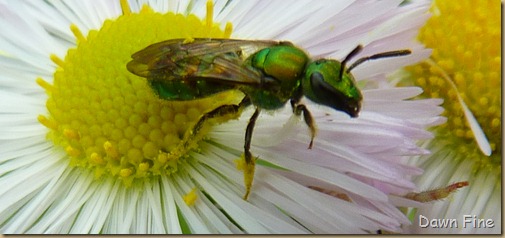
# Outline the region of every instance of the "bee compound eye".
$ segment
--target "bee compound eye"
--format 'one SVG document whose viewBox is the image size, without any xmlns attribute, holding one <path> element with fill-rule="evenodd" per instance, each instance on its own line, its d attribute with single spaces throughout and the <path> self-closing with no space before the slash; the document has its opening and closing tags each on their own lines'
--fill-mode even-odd
<svg viewBox="0 0 505 238">
<path fill-rule="evenodd" d="M 324 81 L 324 77 L 321 73 L 316 71 L 317 72 L 312 72 L 311 76 L 310 77 L 311 83 L 314 84 L 316 83 L 317 84 L 323 81 Z"/>
</svg>

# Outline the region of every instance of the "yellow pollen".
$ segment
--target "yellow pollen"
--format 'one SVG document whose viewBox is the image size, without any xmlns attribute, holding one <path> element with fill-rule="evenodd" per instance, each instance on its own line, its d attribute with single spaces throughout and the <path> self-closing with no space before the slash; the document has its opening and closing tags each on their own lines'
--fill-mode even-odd
<svg viewBox="0 0 505 238">
<path fill-rule="evenodd" d="M 224 34 L 226 38 L 229 38 L 231 35 L 233 29 L 233 25 L 229 22 L 227 22 L 227 25 L 226 23 Z"/>
<path fill-rule="evenodd" d="M 190 192 L 183 196 L 183 199 L 185 203 L 189 206 L 195 205 L 194 204 L 195 202 L 198 197 L 196 192 L 196 188 L 193 188 Z"/>
<path fill-rule="evenodd" d="M 212 0 L 208 0 L 206 4 L 206 13 L 207 11 L 206 20 L 206 24 L 208 28 L 212 27 L 213 21 L 213 2 Z"/>
<path fill-rule="evenodd" d="M 80 151 L 76 149 L 71 146 L 67 146 L 65 150 L 66 150 L 67 154 L 68 154 L 72 157 L 77 157 L 81 155 L 81 152 Z"/>
<path fill-rule="evenodd" d="M 186 37 L 183 42 L 183 44 L 186 44 L 194 42 L 194 38 L 190 37 Z"/>
<path fill-rule="evenodd" d="M 140 11 L 141 14 L 145 14 L 150 13 L 150 14 L 154 13 L 153 9 L 152 9 L 147 5 L 143 5 Z"/>
<path fill-rule="evenodd" d="M 142 171 L 147 171 L 149 168 L 149 164 L 145 162 L 143 164 L 142 162 L 139 166 L 139 170 Z"/>
<path fill-rule="evenodd" d="M 39 115 L 37 118 L 40 123 L 46 127 L 50 129 L 55 130 L 58 128 L 58 124 L 55 122 L 50 120 L 46 117 L 42 115 Z"/>
<path fill-rule="evenodd" d="M 90 162 L 100 165 L 104 164 L 105 162 L 102 157 L 103 156 L 100 156 L 97 152 L 96 154 L 95 152 L 90 155 Z"/>
<path fill-rule="evenodd" d="M 35 80 L 46 91 L 48 98 L 46 104 L 49 114 L 37 116 L 38 121 L 49 129 L 48 138 L 63 149 L 69 156 L 69 165 L 92 170 L 97 179 L 103 176 L 112 176 L 123 181 L 126 186 L 137 180 L 177 172 L 177 166 L 182 163 L 190 150 L 198 150 L 198 142 L 204 139 L 212 124 L 223 122 L 239 115 L 233 115 L 216 119 L 204 124 L 198 135 L 190 136 L 193 126 L 203 114 L 212 110 L 223 104 L 237 104 L 243 96 L 240 92 L 230 91 L 206 98 L 190 101 L 170 101 L 159 98 L 150 87 L 146 79 L 135 75 L 127 70 L 126 65 L 131 59 L 131 55 L 151 44 L 170 39 L 225 38 L 231 34 L 231 24 L 227 24 L 226 31 L 221 30 L 212 20 L 212 2 L 207 3 L 208 11 L 206 18 L 202 20 L 194 15 L 185 15 L 170 13 L 161 14 L 144 5 L 139 13 L 132 13 L 126 0 L 119 0 L 124 14 L 113 20 L 106 20 L 100 29 L 89 31 L 86 37 L 77 26 L 72 24 L 70 28 L 78 42 L 75 48 L 69 49 L 64 59 L 51 54 L 50 58 L 57 65 L 52 86 L 40 77 Z"/>
<path fill-rule="evenodd" d="M 131 10 L 127 0 L 120 0 L 121 10 L 122 8 L 122 14 L 125 15 L 129 15 L 131 14 Z"/>
<path fill-rule="evenodd" d="M 77 132 L 71 129 L 65 129 L 63 130 L 63 134 L 66 138 L 71 139 L 75 139 L 73 140 L 79 139 L 79 136 Z"/>
<path fill-rule="evenodd" d="M 501 71 L 500 58 L 501 46 L 501 28 L 500 19 L 495 17 L 487 17 L 500 15 L 500 2 L 483 0 L 473 1 L 469 0 L 457 1 L 451 1 L 435 0 L 431 10 L 436 13 L 420 31 L 419 38 L 426 46 L 434 49 L 430 60 L 432 64 L 424 63 L 408 68 L 414 77 L 413 83 L 424 88 L 425 96 L 434 98 L 443 97 L 445 110 L 444 114 L 449 120 L 437 130 L 437 140 L 443 140 L 445 145 L 458 151 L 463 151 L 460 145 L 464 145 L 464 152 L 459 156 L 475 160 L 476 170 L 490 168 L 495 171 L 501 171 L 501 158 L 502 148 L 501 121 Z M 474 139 L 475 136 L 464 113 L 462 105 L 458 100 L 459 94 L 473 114 L 488 140 L 492 150 L 492 154 L 489 158 L 483 155 Z M 444 75 L 448 76 L 454 84 L 456 88 L 450 83 Z"/>
<path fill-rule="evenodd" d="M 48 92 L 48 93 L 53 91 L 53 86 L 41 78 L 40 77 L 36 79 L 36 83 L 43 88 L 44 88 L 45 91 Z"/>
<path fill-rule="evenodd" d="M 161 165 L 162 163 L 162 165 L 166 163 L 168 159 L 168 157 L 166 153 L 159 153 L 157 160 Z"/>
<path fill-rule="evenodd" d="M 86 39 L 80 30 L 76 25 L 72 24 L 70 27 L 70 28 L 72 32 L 76 38 L 78 43 L 86 41 Z"/>
<path fill-rule="evenodd" d="M 120 176 L 124 178 L 129 176 L 132 175 L 133 171 L 131 169 L 127 168 L 125 169 L 121 169 L 120 172 Z"/>
<path fill-rule="evenodd" d="M 117 150 L 112 144 L 110 141 L 106 141 L 103 146 L 106 154 L 110 157 L 113 158 L 118 158 L 119 156 L 119 154 Z"/>
<path fill-rule="evenodd" d="M 240 156 L 242 157 L 238 158 L 233 161 L 235 164 L 237 170 L 242 171 L 244 170 L 245 166 L 245 158 L 244 156 Z"/>
<path fill-rule="evenodd" d="M 63 67 L 65 63 L 64 62 L 63 60 L 54 54 L 51 54 L 50 57 L 51 61 L 53 61 L 57 66 L 62 67 Z"/>
</svg>

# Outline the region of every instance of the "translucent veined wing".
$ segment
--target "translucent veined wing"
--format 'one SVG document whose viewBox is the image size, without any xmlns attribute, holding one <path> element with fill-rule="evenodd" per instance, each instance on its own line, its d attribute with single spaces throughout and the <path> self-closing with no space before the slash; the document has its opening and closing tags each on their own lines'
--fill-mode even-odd
<svg viewBox="0 0 505 238">
<path fill-rule="evenodd" d="M 138 52 L 132 55 L 133 60 L 128 63 L 127 67 L 129 71 L 139 76 L 154 80 L 201 80 L 218 81 L 219 83 L 240 84 L 260 84 L 262 75 L 259 72 L 243 65 L 245 59 L 250 55 L 264 48 L 281 44 L 291 44 L 286 42 L 268 41 L 259 41 L 228 39 L 208 39 L 198 38 L 189 43 L 184 43 L 185 39 L 177 39 L 169 40 L 153 44 Z"/>
</svg>

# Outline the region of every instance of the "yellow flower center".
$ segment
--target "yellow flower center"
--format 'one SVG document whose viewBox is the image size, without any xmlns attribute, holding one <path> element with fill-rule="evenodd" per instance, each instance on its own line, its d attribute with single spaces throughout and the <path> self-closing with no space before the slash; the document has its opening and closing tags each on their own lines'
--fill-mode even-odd
<svg viewBox="0 0 505 238">
<path fill-rule="evenodd" d="M 48 95 L 47 106 L 49 116 L 40 115 L 38 119 L 44 125 L 50 129 L 48 136 L 55 144 L 62 146 L 69 156 L 71 165 L 93 170 L 97 178 L 107 173 L 121 179 L 128 185 L 137 179 L 175 172 L 179 163 L 183 163 L 188 151 L 197 148 L 197 142 L 204 137 L 204 131 L 190 141 L 185 141 L 186 136 L 203 114 L 223 104 L 234 104 L 241 100 L 238 92 L 227 92 L 200 100 L 176 102 L 163 100 L 157 97 L 148 85 L 146 79 L 134 75 L 127 70 L 126 65 L 131 59 L 131 55 L 151 44 L 169 39 L 182 38 L 188 39 L 200 37 L 211 38 L 228 38 L 231 33 L 231 24 L 223 32 L 212 20 L 212 2 L 208 3 L 206 20 L 201 20 L 192 14 L 187 16 L 172 13 L 160 14 L 145 5 L 139 13 L 131 13 L 126 1 L 122 1 L 123 15 L 113 20 L 106 20 L 100 30 L 91 30 L 86 37 L 74 26 L 70 27 L 77 39 L 77 47 L 68 50 L 66 57 L 62 60 L 55 56 L 50 57 L 57 65 L 52 85 L 39 78 L 37 82 L 45 89 Z"/>
<path fill-rule="evenodd" d="M 414 83 L 424 88 L 426 96 L 434 98 L 444 98 L 445 115 L 448 119 L 447 123 L 441 126 L 437 132 L 437 138 L 444 140 L 444 146 L 452 146 L 457 153 L 464 156 L 456 156 L 455 158 L 473 159 L 476 165 L 475 170 L 488 169 L 497 172 L 501 171 L 501 147 L 502 143 L 501 128 L 501 56 L 501 32 L 500 17 L 500 2 L 483 0 L 477 1 L 444 1 L 436 0 L 432 8 L 433 16 L 421 30 L 419 38 L 428 47 L 433 49 L 432 60 L 434 64 L 422 63 L 409 69 L 416 79 Z M 489 141 L 493 154 L 488 158 L 482 154 L 474 140 L 474 135 L 464 114 L 462 104 L 458 102 L 458 93 L 475 117 Z M 449 76 L 449 81 L 444 75 Z M 455 84 L 455 89 L 450 80 Z"/>
</svg>

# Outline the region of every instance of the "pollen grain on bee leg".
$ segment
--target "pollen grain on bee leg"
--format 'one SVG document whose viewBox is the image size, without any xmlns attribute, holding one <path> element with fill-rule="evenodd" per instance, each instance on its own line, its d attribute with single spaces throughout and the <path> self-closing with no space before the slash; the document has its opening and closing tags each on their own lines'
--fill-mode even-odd
<svg viewBox="0 0 505 238">
<path fill-rule="evenodd" d="M 416 201 L 424 203 L 443 199 L 447 197 L 451 194 L 455 192 L 456 192 L 457 189 L 465 187 L 469 185 L 469 181 L 461 181 L 463 182 L 459 182 L 455 183 L 443 188 L 435 189 L 417 193 L 409 193 L 404 196 L 405 198 Z"/>
</svg>

